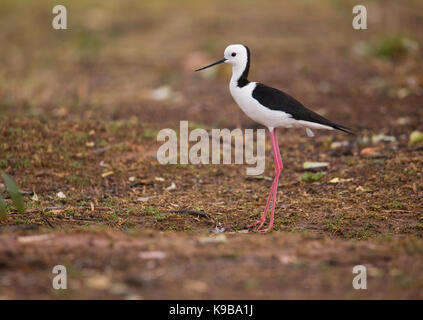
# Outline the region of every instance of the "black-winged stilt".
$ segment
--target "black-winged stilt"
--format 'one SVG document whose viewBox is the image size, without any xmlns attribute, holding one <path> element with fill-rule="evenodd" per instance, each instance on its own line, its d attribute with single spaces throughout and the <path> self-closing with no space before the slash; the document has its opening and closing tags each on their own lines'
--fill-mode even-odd
<svg viewBox="0 0 423 320">
<path fill-rule="evenodd" d="M 328 120 L 314 112 L 308 109 L 295 99 L 289 95 L 279 90 L 257 82 L 249 82 L 248 77 L 250 65 L 250 52 L 247 46 L 236 44 L 227 46 L 224 52 L 224 58 L 202 68 L 194 71 L 199 71 L 221 63 L 227 63 L 232 64 L 232 75 L 229 86 L 231 94 L 235 101 L 248 117 L 257 122 L 267 127 L 270 133 L 275 165 L 275 175 L 264 212 L 261 218 L 247 227 L 250 228 L 259 224 L 256 231 L 261 232 L 266 232 L 273 227 L 274 216 L 279 176 L 283 168 L 283 166 L 276 134 L 276 128 L 281 127 L 287 128 L 296 127 L 305 127 L 308 135 L 313 135 L 311 129 L 326 129 L 331 130 L 336 129 L 349 133 L 353 133 L 350 129 L 346 127 Z M 272 199 L 270 220 L 268 228 L 261 229 L 266 219 L 269 206 Z"/>
</svg>

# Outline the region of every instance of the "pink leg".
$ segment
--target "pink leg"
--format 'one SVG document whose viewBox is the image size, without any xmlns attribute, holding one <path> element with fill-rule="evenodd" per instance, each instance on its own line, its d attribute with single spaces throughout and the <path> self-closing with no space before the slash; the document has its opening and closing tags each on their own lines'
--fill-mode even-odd
<svg viewBox="0 0 423 320">
<path fill-rule="evenodd" d="M 247 226 L 249 228 L 256 226 L 258 224 L 260 224 L 258 228 L 259 230 L 264 223 L 266 219 L 269 206 L 271 200 L 274 195 L 275 179 L 274 180 L 271 187 L 271 191 L 270 191 L 264 211 L 260 219 L 256 221 L 256 222 L 252 224 Z M 272 142 L 272 148 L 274 155 L 274 159 L 275 163 L 277 162 L 274 151 L 274 142 L 273 133 L 275 130 L 271 131 L 270 134 Z"/>
<path fill-rule="evenodd" d="M 276 132 L 274 132 L 275 148 L 277 163 L 278 164 L 275 170 L 275 181 L 276 179 L 275 186 L 271 213 L 269 227 L 270 230 L 273 226 L 274 220 L 274 216 L 276 205 L 276 201 L 278 185 L 279 178 L 281 173 L 283 169 L 283 165 L 280 153 L 279 146 L 277 140 Z"/>
<path fill-rule="evenodd" d="M 262 216 L 260 220 L 253 224 L 249 226 L 249 228 L 258 224 L 260 224 L 256 231 L 259 232 L 266 232 L 273 227 L 277 192 L 279 176 L 283 168 L 283 164 L 282 161 L 276 135 L 276 128 L 269 132 L 271 137 L 272 143 L 272 148 L 274 156 L 275 168 L 275 176 L 268 199 L 267 200 L 266 207 Z M 272 198 L 272 206 L 269 227 L 265 229 L 261 229 L 264 223 L 267 216 L 267 213 L 270 202 Z"/>
<path fill-rule="evenodd" d="M 274 183 L 274 181 L 273 181 L 270 193 L 269 194 L 267 201 L 266 206 L 262 215 L 261 218 L 252 224 L 248 225 L 247 228 L 251 228 L 258 224 L 260 224 L 259 229 L 261 225 L 262 226 L 266 219 L 269 206 L 271 200 L 273 195 Z"/>
</svg>

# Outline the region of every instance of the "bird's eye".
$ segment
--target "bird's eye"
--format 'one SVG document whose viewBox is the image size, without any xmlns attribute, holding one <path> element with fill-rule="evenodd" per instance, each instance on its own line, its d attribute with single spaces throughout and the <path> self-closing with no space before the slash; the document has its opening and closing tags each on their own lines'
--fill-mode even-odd
<svg viewBox="0 0 423 320">
<path fill-rule="evenodd" d="M 234 52 L 230 55 L 233 57 L 237 56 L 236 55 L 236 53 Z"/>
</svg>

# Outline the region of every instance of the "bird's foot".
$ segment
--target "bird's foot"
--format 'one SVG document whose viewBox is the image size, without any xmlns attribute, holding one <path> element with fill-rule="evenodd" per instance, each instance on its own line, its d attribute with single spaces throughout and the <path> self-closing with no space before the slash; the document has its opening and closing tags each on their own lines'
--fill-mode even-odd
<svg viewBox="0 0 423 320">
<path fill-rule="evenodd" d="M 254 230 L 254 232 L 261 233 L 266 233 L 272 229 L 273 225 L 273 221 L 270 221 L 270 223 L 268 227 L 269 228 L 263 228 L 262 230 L 263 223 L 259 225 L 259 227 L 258 228 Z"/>
<path fill-rule="evenodd" d="M 265 228 L 263 229 L 258 229 L 254 230 L 254 232 L 261 233 L 266 233 L 270 231 L 272 229 L 270 228 Z"/>
<path fill-rule="evenodd" d="M 272 229 L 274 221 L 273 223 L 273 220 L 274 210 L 272 207 L 272 212 L 268 228 L 262 228 L 264 224 L 266 221 L 267 213 L 267 209 L 268 209 L 267 207 L 262 217 L 254 223 L 250 225 L 247 226 L 247 228 L 251 228 L 256 226 L 257 225 L 259 226 L 252 232 L 262 233 L 266 233 Z"/>
<path fill-rule="evenodd" d="M 247 228 L 251 228 L 257 225 L 257 224 L 261 224 L 260 225 L 258 228 L 258 229 L 264 224 L 265 220 L 265 218 L 263 219 L 263 218 L 256 221 L 256 222 L 247 226 Z"/>
<path fill-rule="evenodd" d="M 269 225 L 269 227 L 267 228 L 262 229 L 264 222 L 265 224 L 265 219 L 260 219 L 258 220 L 252 224 L 247 226 L 249 229 L 259 224 L 259 225 L 256 229 L 252 230 L 253 232 L 262 233 L 266 233 L 271 230 L 273 226 Z"/>
</svg>

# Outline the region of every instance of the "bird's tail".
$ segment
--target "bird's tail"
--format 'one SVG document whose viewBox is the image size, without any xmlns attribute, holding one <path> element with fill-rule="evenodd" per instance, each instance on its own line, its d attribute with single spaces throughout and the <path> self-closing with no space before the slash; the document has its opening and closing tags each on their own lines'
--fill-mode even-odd
<svg viewBox="0 0 423 320">
<path fill-rule="evenodd" d="M 331 123 L 331 125 L 334 129 L 339 130 L 344 132 L 355 136 L 356 135 L 353 130 L 345 126 L 335 123 Z"/>
</svg>

